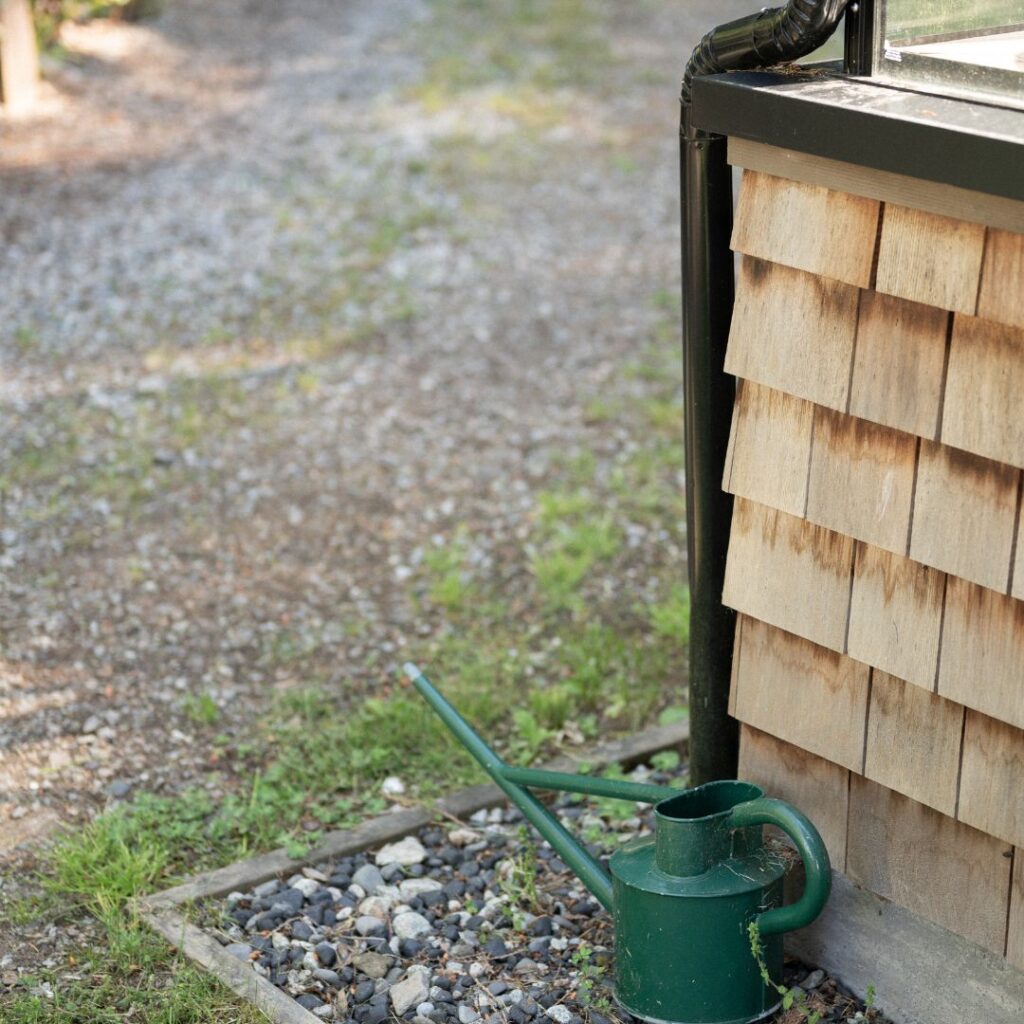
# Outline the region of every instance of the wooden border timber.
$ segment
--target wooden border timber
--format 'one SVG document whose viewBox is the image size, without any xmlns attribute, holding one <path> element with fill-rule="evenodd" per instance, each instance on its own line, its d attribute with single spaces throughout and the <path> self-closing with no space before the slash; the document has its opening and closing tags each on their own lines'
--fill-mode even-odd
<svg viewBox="0 0 1024 1024">
<path fill-rule="evenodd" d="M 441 816 L 461 818 L 504 801 L 504 795 L 495 784 L 482 784 L 461 790 L 430 805 L 386 814 L 371 819 L 350 830 L 331 832 L 302 858 L 292 858 L 283 848 L 212 871 L 199 873 L 181 884 L 135 901 L 134 908 L 148 925 L 191 960 L 202 967 L 239 996 L 257 1006 L 275 1024 L 320 1024 L 320 1020 L 242 962 L 230 954 L 214 939 L 188 921 L 178 909 L 198 899 L 222 896 L 237 889 L 250 888 L 272 878 L 298 871 L 301 867 L 356 853 L 415 832 Z M 625 739 L 601 744 L 584 758 L 563 757 L 544 767 L 569 772 L 585 761 L 596 768 L 615 763 L 633 764 L 655 753 L 688 742 L 689 726 L 687 721 L 653 727 Z"/>
<path fill-rule="evenodd" d="M 996 955 L 857 886 L 839 872 L 833 872 L 833 891 L 822 915 L 808 928 L 791 934 L 787 940 L 792 953 L 835 974 L 849 988 L 862 996 L 873 985 L 878 1005 L 897 1024 L 1020 1024 L 1024 997 L 1024 974 Z"/>
</svg>

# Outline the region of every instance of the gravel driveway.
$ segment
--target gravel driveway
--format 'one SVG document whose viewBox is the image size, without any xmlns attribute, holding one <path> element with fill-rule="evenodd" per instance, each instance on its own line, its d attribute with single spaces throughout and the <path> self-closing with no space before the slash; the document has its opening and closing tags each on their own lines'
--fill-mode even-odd
<svg viewBox="0 0 1024 1024">
<path fill-rule="evenodd" d="M 426 0 L 168 0 L 166 15 L 151 24 L 73 26 L 66 41 L 76 61 L 57 68 L 35 121 L 0 124 L 0 360 L 4 450 L 0 486 L 0 851 L 140 789 L 175 790 L 218 767 L 223 736 L 241 738 L 275 691 L 312 678 L 346 699 L 387 685 L 406 647 L 447 629 L 445 616 L 415 589 L 425 551 L 464 537 L 468 571 L 517 593 L 538 495 L 572 464 L 590 459 L 596 480 L 645 448 L 652 426 L 637 410 L 665 387 L 664 375 L 626 371 L 644 361 L 674 368 L 678 252 L 676 156 L 677 82 L 688 51 L 704 28 L 747 10 L 749 4 L 550 0 L 566 31 L 534 40 L 529 2 L 484 4 L 471 19 Z M 682 579 L 685 558 L 677 508 L 668 520 L 621 517 L 626 553 L 593 585 L 596 598 L 629 607 L 668 573 Z M 507 68 L 499 38 L 513 7 L 526 20 Z M 500 42 L 480 42 L 490 14 Z"/>
</svg>

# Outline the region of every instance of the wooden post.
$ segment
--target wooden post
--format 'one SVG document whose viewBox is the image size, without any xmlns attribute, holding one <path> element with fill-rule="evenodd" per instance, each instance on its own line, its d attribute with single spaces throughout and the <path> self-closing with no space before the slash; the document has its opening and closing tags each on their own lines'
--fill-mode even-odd
<svg viewBox="0 0 1024 1024">
<path fill-rule="evenodd" d="M 0 0 L 0 89 L 6 113 L 15 116 L 25 113 L 33 106 L 37 97 L 39 74 L 39 63 L 36 37 L 29 0 Z"/>
</svg>

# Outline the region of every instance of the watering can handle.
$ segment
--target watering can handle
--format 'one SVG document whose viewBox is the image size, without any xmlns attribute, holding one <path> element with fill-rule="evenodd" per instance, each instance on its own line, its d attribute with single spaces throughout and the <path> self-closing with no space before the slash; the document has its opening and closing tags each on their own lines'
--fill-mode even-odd
<svg viewBox="0 0 1024 1024">
<path fill-rule="evenodd" d="M 779 934 L 807 926 L 818 916 L 826 903 L 831 889 L 831 868 L 828 854 L 821 836 L 807 817 L 795 808 L 781 800 L 764 797 L 736 805 L 727 822 L 733 828 L 768 824 L 778 827 L 792 839 L 803 861 L 806 877 L 804 892 L 797 902 L 765 911 L 757 917 L 758 928 L 763 935 Z"/>
</svg>

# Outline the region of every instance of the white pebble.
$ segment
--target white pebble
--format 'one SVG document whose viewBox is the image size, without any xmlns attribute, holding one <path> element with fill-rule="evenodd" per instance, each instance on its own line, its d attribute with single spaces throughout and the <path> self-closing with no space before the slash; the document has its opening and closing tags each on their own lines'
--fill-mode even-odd
<svg viewBox="0 0 1024 1024">
<path fill-rule="evenodd" d="M 384 866 L 390 864 L 397 864 L 408 866 L 422 863 L 426 856 L 426 852 L 420 841 L 414 836 L 408 836 L 398 842 L 386 845 L 377 852 L 375 859 L 377 866 Z"/>
<path fill-rule="evenodd" d="M 401 778 L 394 776 L 390 776 L 385 778 L 381 785 L 381 791 L 384 796 L 392 797 L 404 795 L 406 791 L 405 785 Z"/>
<path fill-rule="evenodd" d="M 415 939 L 432 932 L 432 927 L 429 921 L 420 914 L 413 912 L 397 914 L 392 921 L 393 933 L 401 939 Z"/>
<path fill-rule="evenodd" d="M 407 901 L 425 893 L 442 889 L 441 883 L 434 879 L 426 878 L 410 878 L 399 882 L 398 889 L 401 899 Z"/>
</svg>

